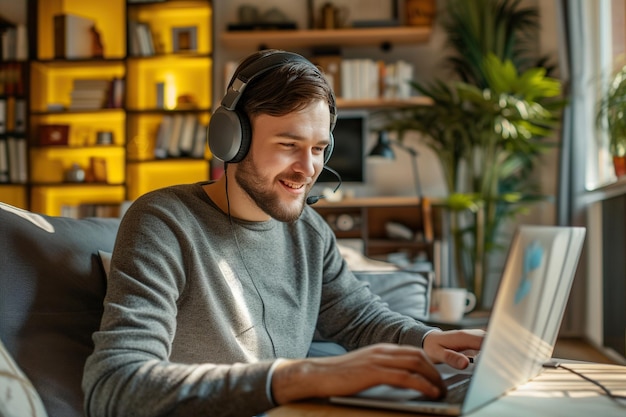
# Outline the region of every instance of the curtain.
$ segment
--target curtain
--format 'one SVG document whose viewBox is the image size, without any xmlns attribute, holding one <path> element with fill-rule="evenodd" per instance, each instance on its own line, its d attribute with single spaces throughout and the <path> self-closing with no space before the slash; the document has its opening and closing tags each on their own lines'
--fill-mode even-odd
<svg viewBox="0 0 626 417">
<path fill-rule="evenodd" d="M 559 186 L 557 192 L 557 224 L 563 225 L 584 224 L 585 205 L 583 196 L 586 190 L 593 188 L 611 179 L 607 152 L 598 138 L 602 137 L 595 124 L 596 107 L 610 71 L 611 64 L 610 13 L 610 1 L 596 0 L 559 0 L 559 12 L 563 35 L 561 42 L 562 60 L 562 72 L 569 104 L 564 110 L 559 161 Z"/>
</svg>

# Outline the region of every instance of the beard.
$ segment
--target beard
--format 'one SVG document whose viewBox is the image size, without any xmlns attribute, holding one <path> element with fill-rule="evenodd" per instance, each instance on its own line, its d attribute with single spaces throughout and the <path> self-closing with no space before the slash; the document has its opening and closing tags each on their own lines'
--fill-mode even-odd
<svg viewBox="0 0 626 417">
<path fill-rule="evenodd" d="M 290 204 L 281 200 L 279 193 L 272 190 L 272 185 L 274 181 L 259 174 L 259 171 L 251 157 L 249 156 L 240 161 L 238 165 L 235 174 L 235 181 L 248 195 L 258 207 L 271 217 L 282 222 L 294 222 L 299 218 L 304 209 L 306 196 L 311 187 L 313 182 L 307 186 L 307 192 L 303 194 L 299 200 L 295 200 Z M 305 178 L 300 175 L 292 175 L 291 177 L 285 176 L 284 180 L 300 183 L 305 182 Z"/>
</svg>

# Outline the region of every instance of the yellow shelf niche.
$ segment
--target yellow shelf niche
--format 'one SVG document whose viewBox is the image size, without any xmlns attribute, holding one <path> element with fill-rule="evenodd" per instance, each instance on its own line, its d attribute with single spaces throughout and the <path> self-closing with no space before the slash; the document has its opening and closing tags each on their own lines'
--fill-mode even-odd
<svg viewBox="0 0 626 417">
<path fill-rule="evenodd" d="M 126 25 L 125 21 L 126 11 L 126 0 L 91 1 L 79 0 L 46 0 L 38 2 L 38 51 L 37 58 L 44 59 L 54 59 L 54 15 L 67 13 L 74 14 L 94 20 L 96 28 L 104 45 L 104 58 L 123 58 L 126 54 Z"/>
<path fill-rule="evenodd" d="M 143 22 L 148 24 L 153 35 L 156 53 L 173 53 L 173 40 L 172 29 L 178 27 L 183 28 L 192 27 L 196 28 L 197 54 L 210 54 L 212 50 L 212 33 L 210 25 L 212 12 L 210 2 L 205 1 L 182 1 L 147 4 L 148 5 L 138 4 L 129 5 L 129 20 Z"/>
<path fill-rule="evenodd" d="M 124 186 L 112 186 L 91 184 L 89 185 L 73 185 L 48 186 L 44 187 L 40 186 L 36 186 L 31 189 L 31 211 L 53 216 L 61 216 L 63 206 L 78 206 L 82 204 L 121 204 L 125 199 L 125 190 Z"/>
<path fill-rule="evenodd" d="M 146 59 L 132 59 L 128 61 L 127 80 L 126 84 L 129 89 L 127 96 L 127 108 L 133 110 L 155 109 L 157 104 L 157 83 L 164 83 L 164 102 L 165 108 L 171 110 L 176 108 L 176 101 L 178 96 L 185 95 L 193 96 L 197 108 L 209 109 L 211 101 L 211 78 L 212 68 L 210 60 L 199 56 L 172 56 L 168 55 Z"/>
<path fill-rule="evenodd" d="M 140 196 L 150 191 L 172 185 L 189 183 L 193 183 L 209 179 L 209 162 L 205 160 L 181 159 L 173 159 L 171 160 L 165 160 L 137 163 L 129 163 L 127 167 L 127 174 L 128 182 L 127 186 L 128 192 L 127 196 L 129 200 L 134 200 Z"/>
<path fill-rule="evenodd" d="M 39 147 L 30 149 L 30 183 L 51 184 L 64 183 L 65 173 L 76 163 L 86 170 L 91 166 L 91 157 L 103 158 L 106 162 L 106 166 L 107 184 L 123 184 L 125 181 L 125 151 L 123 147 L 115 146 L 97 146 L 74 148 L 70 147 L 65 147 L 50 146 L 48 147 Z"/>
<path fill-rule="evenodd" d="M 28 198 L 26 186 L 21 185 L 9 184 L 0 184 L 0 201 L 7 204 L 20 208 L 24 209 L 28 209 Z"/>
<path fill-rule="evenodd" d="M 126 137 L 125 124 L 126 116 L 124 111 L 120 109 L 109 109 L 105 110 L 92 112 L 70 113 L 65 112 L 59 113 L 55 113 L 37 114 L 31 115 L 31 127 L 33 130 L 33 135 L 37 135 L 38 127 L 42 125 L 70 125 L 68 143 L 69 147 L 93 146 L 97 144 L 97 136 L 98 132 L 112 132 L 113 145 L 122 146 L 126 143 Z"/>
<path fill-rule="evenodd" d="M 80 66 L 70 61 L 54 61 L 45 63 L 34 62 L 31 67 L 31 111 L 45 112 L 48 108 L 48 104 L 53 103 L 69 106 L 71 101 L 71 92 L 73 88 L 73 81 L 79 79 L 102 79 L 111 80 L 115 77 L 124 79 L 125 73 L 125 67 L 123 61 L 93 61 L 81 62 Z"/>
</svg>

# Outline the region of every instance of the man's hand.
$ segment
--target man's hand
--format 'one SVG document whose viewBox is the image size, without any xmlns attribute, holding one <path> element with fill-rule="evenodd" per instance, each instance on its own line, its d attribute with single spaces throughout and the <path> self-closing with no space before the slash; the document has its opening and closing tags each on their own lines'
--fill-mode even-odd
<svg viewBox="0 0 626 417">
<path fill-rule="evenodd" d="M 427 335 L 423 343 L 424 350 L 430 359 L 436 363 L 445 363 L 454 368 L 459 369 L 465 369 L 469 364 L 468 353 L 476 352 L 480 350 L 485 334 L 483 330 L 465 330 L 439 331 L 432 332 Z"/>
<path fill-rule="evenodd" d="M 337 356 L 296 360 L 287 360 L 278 365 L 273 374 L 272 389 L 274 398 L 278 405 L 307 398 L 321 398 L 331 396 L 350 395 L 371 387 L 382 384 L 418 390 L 430 397 L 436 398 L 445 393 L 446 389 L 438 372 L 423 350 L 412 346 L 388 344 L 376 344 Z"/>
</svg>

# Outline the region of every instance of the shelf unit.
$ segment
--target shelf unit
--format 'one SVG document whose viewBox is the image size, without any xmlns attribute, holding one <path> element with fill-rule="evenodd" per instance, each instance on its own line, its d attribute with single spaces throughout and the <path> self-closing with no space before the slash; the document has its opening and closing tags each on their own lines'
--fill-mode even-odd
<svg viewBox="0 0 626 417">
<path fill-rule="evenodd" d="M 26 208 L 28 199 L 26 184 L 28 180 L 27 173 L 26 119 L 27 115 L 28 99 L 27 84 L 25 80 L 28 75 L 28 67 L 26 62 L 14 60 L 0 61 L 0 200 L 19 207 Z"/>
<path fill-rule="evenodd" d="M 29 76 L 28 57 L 29 52 L 27 41 L 30 24 L 25 6 L 18 4 L 10 10 L 3 11 L 0 26 L 0 32 L 3 42 L 0 57 L 0 200 L 19 207 L 27 208 L 28 204 L 27 184 L 28 180 L 27 135 L 28 92 L 29 88 L 28 81 Z"/>
<path fill-rule="evenodd" d="M 36 16 L 36 30 L 33 38 L 36 54 L 30 61 L 29 172 L 30 207 L 32 211 L 53 215 L 72 216 L 72 210 L 83 204 L 117 204 L 125 200 L 125 169 L 126 117 L 123 107 L 119 105 L 114 107 L 109 103 L 80 108 L 72 98 L 75 82 L 90 82 L 97 79 L 102 84 L 126 78 L 124 34 L 116 29 L 124 22 L 125 6 L 122 0 L 109 1 L 105 5 L 88 2 L 70 1 L 63 3 L 30 0 L 29 12 Z M 92 21 L 104 45 L 103 54 L 97 57 L 79 52 L 75 55 L 69 47 L 61 53 L 54 42 L 64 30 L 54 21 L 57 15 L 80 16 L 85 22 Z M 57 145 L 48 143 L 44 131 L 56 126 L 67 127 L 67 132 Z M 85 177 L 84 181 L 68 182 L 68 174 L 72 169 L 79 170 Z M 109 132 L 112 139 L 110 144 L 99 145 L 96 138 L 99 132 Z M 95 164 L 103 168 L 97 179 L 93 175 Z M 91 35 L 87 32 L 70 34 L 78 38 Z"/>
<path fill-rule="evenodd" d="M 150 190 L 176 183 L 201 181 L 209 178 L 209 154 L 205 149 L 193 158 L 185 154 L 155 156 L 155 145 L 162 120 L 192 114 L 194 131 L 205 131 L 212 107 L 212 70 L 213 52 L 212 33 L 213 23 L 211 0 L 126 1 L 112 0 L 104 3 L 67 0 L 60 2 L 28 0 L 28 12 L 34 27 L 30 41 L 33 52 L 26 66 L 29 72 L 28 147 L 29 170 L 27 183 L 22 186 L 24 197 L 14 197 L 1 185 L 0 196 L 4 202 L 20 199 L 32 211 L 53 215 L 73 215 L 84 205 L 99 205 L 110 206 L 134 199 Z M 95 48 L 85 57 L 60 56 L 54 38 L 59 35 L 54 16 L 61 14 L 77 16 L 92 20 L 98 36 L 89 39 L 97 46 L 98 39 L 103 46 L 101 56 L 93 57 Z M 94 108 L 73 110 L 71 96 L 76 80 L 114 80 L 122 87 L 115 100 Z M 137 31 L 128 23 L 137 21 L 148 27 L 152 50 L 149 54 L 138 53 L 133 44 Z M 41 130 L 51 126 L 68 126 L 69 132 L 61 144 L 49 144 Z M 69 181 L 68 173 L 76 166 L 83 169 L 86 180 Z M 157 100 L 157 83 L 162 83 L 164 96 Z M 71 39 L 92 35 L 88 33 L 71 33 Z M 102 143 L 101 137 L 109 138 Z"/>
<path fill-rule="evenodd" d="M 432 30 L 431 26 L 425 27 L 399 26 L 395 27 L 384 27 L 325 29 L 267 30 L 235 31 L 224 31 L 219 34 L 220 45 L 230 50 L 246 50 L 253 46 L 257 49 L 272 48 L 289 50 L 307 48 L 314 49 L 332 48 L 336 49 L 357 47 L 378 46 L 386 50 L 390 49 L 394 45 L 407 45 L 425 43 L 430 39 Z M 421 104 L 429 104 L 430 100 L 423 97 L 412 97 L 405 99 L 377 98 L 369 99 L 343 99 L 339 91 L 336 91 L 338 107 L 342 109 L 365 109 L 398 108 Z"/>
<path fill-rule="evenodd" d="M 441 221 L 441 214 L 439 210 L 432 210 L 433 202 L 427 199 L 421 199 L 413 197 L 371 197 L 369 198 L 350 198 L 335 202 L 321 200 L 312 207 L 330 224 L 338 239 L 359 239 L 363 244 L 363 253 L 368 257 L 384 259 L 389 253 L 402 252 L 412 257 L 424 252 L 429 259 L 433 259 L 433 242 L 442 236 Z M 400 224 L 412 234 L 412 238 L 407 239 L 391 236 L 387 228 L 390 223 Z"/>
<path fill-rule="evenodd" d="M 157 158 L 157 139 L 160 130 L 174 119 L 185 120 L 195 124 L 193 130 L 204 143 L 204 136 L 212 108 L 212 54 L 213 50 L 212 33 L 212 3 L 207 0 L 180 1 L 128 3 L 128 21 L 146 24 L 152 30 L 154 50 L 147 54 L 134 53 L 132 46 L 132 36 L 128 35 L 127 84 L 127 129 L 128 137 L 127 184 L 127 199 L 132 200 L 145 193 L 154 189 L 174 184 L 195 182 L 209 178 L 209 161 L 210 155 L 204 145 L 202 154 L 194 157 L 184 153 L 180 155 L 168 153 Z M 182 48 L 175 33 L 183 33 L 189 43 L 189 48 Z M 178 102 L 177 97 L 185 96 L 190 103 L 183 104 Z M 129 33 L 133 30 L 129 23 Z M 160 83 L 161 91 L 156 87 Z M 171 138 L 178 136 L 171 133 Z"/>
<path fill-rule="evenodd" d="M 425 42 L 430 38 L 432 27 L 416 27 L 400 26 L 398 27 L 351 28 L 329 30 L 325 29 L 285 30 L 251 31 L 235 31 L 223 32 L 220 37 L 221 43 L 226 47 L 239 49 L 248 48 L 252 45 L 257 45 L 259 49 L 264 48 L 275 48 L 282 49 L 327 46 L 343 46 L 347 47 L 379 45 L 383 47 L 396 44 L 416 44 Z"/>
</svg>

